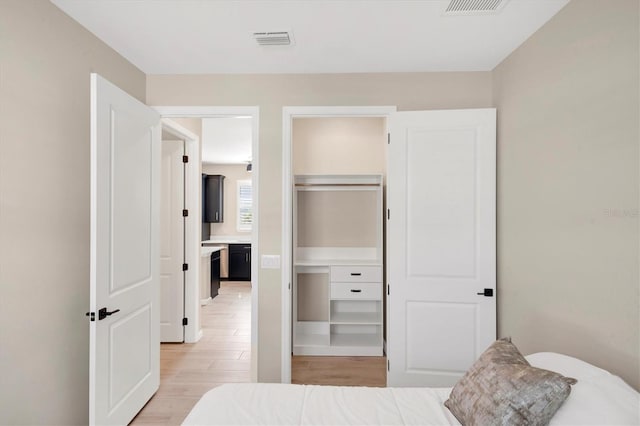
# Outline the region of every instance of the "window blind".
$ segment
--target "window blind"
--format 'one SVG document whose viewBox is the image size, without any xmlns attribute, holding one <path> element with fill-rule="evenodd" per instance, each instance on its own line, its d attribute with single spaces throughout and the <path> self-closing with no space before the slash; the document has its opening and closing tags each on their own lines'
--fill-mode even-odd
<svg viewBox="0 0 640 426">
<path fill-rule="evenodd" d="M 252 182 L 248 179 L 243 181 L 238 181 L 238 200 L 237 204 L 238 208 L 237 217 L 237 227 L 238 231 L 251 231 L 252 227 Z"/>
</svg>

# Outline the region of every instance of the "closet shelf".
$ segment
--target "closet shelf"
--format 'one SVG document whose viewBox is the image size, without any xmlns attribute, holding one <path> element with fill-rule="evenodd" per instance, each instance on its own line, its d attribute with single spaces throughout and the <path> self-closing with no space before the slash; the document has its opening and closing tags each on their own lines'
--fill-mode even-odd
<svg viewBox="0 0 640 426">
<path fill-rule="evenodd" d="M 335 312 L 331 314 L 330 324 L 353 324 L 355 325 L 360 324 L 382 325 L 382 316 L 380 312 L 343 312 L 335 313 Z"/>
<path fill-rule="evenodd" d="M 361 260 L 355 259 L 297 259 L 294 266 L 347 266 L 351 265 L 360 266 L 382 266 L 382 261 L 375 259 L 363 259 Z"/>
<path fill-rule="evenodd" d="M 331 346 L 336 347 L 344 346 L 345 347 L 379 347 L 382 337 L 381 333 L 374 333 L 370 334 L 331 334 Z"/>
<path fill-rule="evenodd" d="M 350 175 L 296 175 L 294 178 L 294 185 L 297 187 L 311 187 L 315 186 L 336 187 L 357 187 L 361 186 L 378 187 L 382 185 L 382 175 L 361 175 L 354 174 Z"/>
</svg>

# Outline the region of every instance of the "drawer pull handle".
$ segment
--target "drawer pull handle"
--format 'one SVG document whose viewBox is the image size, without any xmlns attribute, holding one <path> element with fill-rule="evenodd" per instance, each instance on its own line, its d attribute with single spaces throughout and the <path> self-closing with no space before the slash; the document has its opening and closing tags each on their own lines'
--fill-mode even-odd
<svg viewBox="0 0 640 426">
<path fill-rule="evenodd" d="M 363 274 L 359 273 L 353 273 L 353 272 L 349 275 L 354 276 L 360 276 Z"/>
<path fill-rule="evenodd" d="M 359 289 L 351 289 L 350 291 L 353 293 L 359 293 L 363 290 Z"/>
</svg>

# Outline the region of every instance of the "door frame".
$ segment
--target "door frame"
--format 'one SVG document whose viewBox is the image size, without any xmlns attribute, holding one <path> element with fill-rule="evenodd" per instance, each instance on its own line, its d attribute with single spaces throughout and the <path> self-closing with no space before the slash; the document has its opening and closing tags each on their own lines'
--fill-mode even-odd
<svg viewBox="0 0 640 426">
<path fill-rule="evenodd" d="M 259 188 L 259 178 L 260 174 L 259 161 L 259 106 L 151 106 L 159 113 L 163 119 L 168 118 L 215 118 L 252 117 L 252 188 Z M 252 198 L 252 206 L 254 211 L 251 236 L 251 256 L 254 260 L 251 264 L 251 354 L 250 373 L 251 381 L 257 382 L 258 372 L 258 276 L 259 230 L 259 191 L 253 191 Z M 200 300 L 198 295 L 199 281 L 200 246 L 200 228 L 196 220 L 200 216 L 199 212 L 201 205 L 199 187 L 191 184 L 187 191 L 189 199 L 194 200 L 196 214 L 190 215 L 192 219 L 192 226 L 187 228 L 191 248 L 195 257 L 195 262 L 188 264 L 194 266 L 192 275 L 194 282 L 194 293 L 191 294 L 187 304 L 192 304 L 196 313 L 199 313 Z M 187 150 L 190 159 L 195 159 L 189 162 L 188 177 L 191 181 L 200 182 L 201 175 L 200 140 L 195 143 L 191 144 Z M 197 331 L 198 335 L 196 342 L 202 335 L 201 329 Z M 198 321 L 194 321 L 193 327 L 197 328 Z M 188 209 L 194 208 L 188 203 Z"/>
<path fill-rule="evenodd" d="M 199 319 L 199 278 L 200 254 L 195 248 L 199 246 L 197 214 L 193 214 L 185 217 L 185 230 L 183 242 L 185 255 L 184 262 L 189 265 L 189 270 L 185 272 L 184 285 L 184 317 L 192 320 L 184 327 L 184 343 L 196 343 L 202 336 L 202 332 L 198 329 Z M 197 167 L 200 158 L 199 137 L 186 128 L 167 118 L 161 118 L 162 130 L 176 137 L 185 141 L 185 151 L 190 160 L 186 165 L 186 178 L 184 183 L 185 209 L 194 212 L 199 212 L 198 200 L 199 196 L 197 189 L 188 184 L 199 176 L 199 167 Z M 198 298 L 198 304 L 193 303 L 194 298 Z"/>
<path fill-rule="evenodd" d="M 291 339 L 292 321 L 291 316 L 292 250 L 292 193 L 291 189 L 292 179 L 292 120 L 296 118 L 329 117 L 345 118 L 352 117 L 382 117 L 387 119 L 387 134 L 389 129 L 388 124 L 390 115 L 397 111 L 397 106 L 284 106 L 282 112 L 282 131 L 283 137 L 282 160 L 282 255 L 281 292 L 282 296 L 281 305 L 281 383 L 291 383 Z"/>
</svg>

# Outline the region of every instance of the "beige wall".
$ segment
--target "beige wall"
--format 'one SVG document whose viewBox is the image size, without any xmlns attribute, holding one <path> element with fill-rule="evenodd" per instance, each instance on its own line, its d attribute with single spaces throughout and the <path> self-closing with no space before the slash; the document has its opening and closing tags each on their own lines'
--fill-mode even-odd
<svg viewBox="0 0 640 426">
<path fill-rule="evenodd" d="M 640 385 L 638 208 L 639 172 L 639 59 L 638 0 L 574 0 L 503 62 L 494 71 L 495 103 L 498 109 L 498 292 L 499 335 L 511 337 L 524 352 L 555 351 L 579 357 L 620 375 L 637 389 Z"/>
<path fill-rule="evenodd" d="M 95 71 L 141 100 L 145 100 L 145 75 L 50 3 L 42 0 L 1 0 L 0 5 L 0 378 L 0 424 L 88 424 L 89 360 L 89 327 L 85 314 L 89 305 L 89 73 Z"/>
<path fill-rule="evenodd" d="M 292 129 L 292 168 L 294 174 L 386 174 L 386 150 L 387 134 L 386 119 L 381 117 L 361 117 L 355 118 L 333 117 L 331 118 L 297 118 L 293 120 Z"/>
<path fill-rule="evenodd" d="M 309 105 L 396 105 L 399 110 L 487 107 L 492 105 L 491 72 L 470 73 L 340 74 L 258 75 L 151 75 L 147 77 L 147 103 L 151 105 L 257 105 L 260 109 L 259 150 L 260 173 L 260 225 L 259 240 L 260 254 L 281 254 L 282 154 L 282 107 Z M 281 315 L 281 278 L 279 270 L 261 270 L 259 272 L 259 345 L 258 376 L 260 381 L 280 381 Z"/>
<path fill-rule="evenodd" d="M 202 138 L 202 118 L 197 118 L 185 117 L 183 118 L 173 117 L 169 119 L 182 126 L 197 136 L 200 143 Z"/>
<path fill-rule="evenodd" d="M 374 191 L 299 191 L 297 195 L 297 247 L 365 247 L 376 248 L 378 244 L 378 228 L 381 214 L 378 210 L 378 193 Z"/>
<path fill-rule="evenodd" d="M 224 200 L 223 205 L 224 211 L 223 215 L 224 219 L 224 223 L 210 223 L 211 236 L 237 236 L 239 235 L 250 236 L 252 232 L 241 232 L 237 230 L 237 191 L 238 193 L 237 182 L 240 180 L 251 180 L 252 176 L 251 173 L 246 171 L 246 164 L 242 165 L 214 164 L 202 164 L 202 172 L 206 174 L 217 174 L 225 176 L 224 185 Z"/>
<path fill-rule="evenodd" d="M 297 303 L 298 321 L 329 321 L 329 287 L 328 270 L 327 273 L 301 273 L 297 274 Z"/>
</svg>

